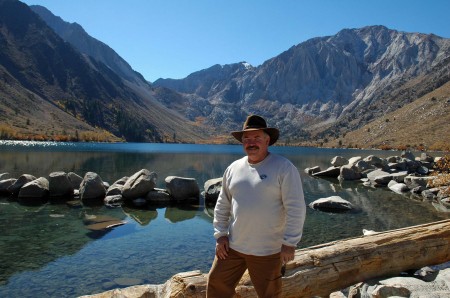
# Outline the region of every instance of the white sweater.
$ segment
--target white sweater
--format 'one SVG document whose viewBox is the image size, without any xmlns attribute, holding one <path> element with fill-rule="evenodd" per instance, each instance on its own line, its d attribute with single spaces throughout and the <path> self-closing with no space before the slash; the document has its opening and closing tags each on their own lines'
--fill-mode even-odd
<svg viewBox="0 0 450 298">
<path fill-rule="evenodd" d="M 213 224 L 215 231 L 214 235 L 216 239 L 222 236 L 229 236 L 230 248 L 245 254 L 260 256 L 270 255 L 280 252 L 282 244 L 295 247 L 301 239 L 306 210 L 301 179 L 297 168 L 287 159 L 281 156 L 270 153 L 264 160 L 257 164 L 250 164 L 246 156 L 232 163 L 225 171 L 223 178 L 221 191 L 215 207 Z"/>
</svg>

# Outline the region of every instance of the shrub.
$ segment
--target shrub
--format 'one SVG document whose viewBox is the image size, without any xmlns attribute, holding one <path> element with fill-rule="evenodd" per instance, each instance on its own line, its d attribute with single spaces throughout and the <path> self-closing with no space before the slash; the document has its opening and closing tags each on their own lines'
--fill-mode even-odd
<svg viewBox="0 0 450 298">
<path fill-rule="evenodd" d="M 435 177 L 430 183 L 432 187 L 437 187 L 441 188 L 441 192 L 446 195 L 450 195 L 450 171 L 449 173 L 450 165 L 450 154 L 445 155 L 445 156 L 435 163 L 435 171 L 434 175 Z"/>
</svg>

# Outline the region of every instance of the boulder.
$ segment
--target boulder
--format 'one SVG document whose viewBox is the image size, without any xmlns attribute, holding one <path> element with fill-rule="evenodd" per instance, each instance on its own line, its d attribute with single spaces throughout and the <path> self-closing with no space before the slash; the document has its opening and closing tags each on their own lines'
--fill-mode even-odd
<svg viewBox="0 0 450 298">
<path fill-rule="evenodd" d="M 413 189 L 419 186 L 426 187 L 427 187 L 428 182 L 433 179 L 435 178 L 433 177 L 422 177 L 409 175 L 404 178 L 404 183 L 409 187 L 407 188 Z"/>
<path fill-rule="evenodd" d="M 113 207 L 119 207 L 121 206 L 123 202 L 123 198 L 121 194 L 117 194 L 115 195 L 108 195 L 104 198 L 104 202 L 106 206 Z"/>
<path fill-rule="evenodd" d="M 327 169 L 323 171 L 318 172 L 313 174 L 313 176 L 317 176 L 330 177 L 337 178 L 340 174 L 340 169 L 341 168 L 332 166 Z"/>
<path fill-rule="evenodd" d="M 355 165 L 354 165 L 358 172 L 362 172 L 367 170 L 372 169 L 371 165 L 367 162 L 363 160 L 360 160 L 356 162 Z"/>
<path fill-rule="evenodd" d="M 8 190 L 8 188 L 14 184 L 17 180 L 18 179 L 12 178 L 8 178 L 10 179 L 1 180 L 0 183 L 0 194 L 3 193 L 11 193 Z"/>
<path fill-rule="evenodd" d="M 24 174 L 18 178 L 14 184 L 9 187 L 8 187 L 7 191 L 12 194 L 12 195 L 17 196 L 19 192 L 21 187 L 27 183 L 32 181 L 37 179 L 36 178 L 36 177 L 32 175 L 28 174 Z"/>
<path fill-rule="evenodd" d="M 11 178 L 9 173 L 0 173 L 0 181 L 3 180 L 5 180 Z"/>
<path fill-rule="evenodd" d="M 427 166 L 419 165 L 421 166 L 418 166 L 415 170 L 416 173 L 422 175 L 428 175 L 429 173 L 429 168 L 425 167 Z"/>
<path fill-rule="evenodd" d="M 378 168 L 382 168 L 388 164 L 386 160 L 380 158 L 374 155 L 370 155 L 365 158 L 364 157 L 364 162 L 365 161 L 371 165 L 372 165 Z"/>
<path fill-rule="evenodd" d="M 84 177 L 82 182 L 80 185 L 80 189 L 79 191 L 80 195 L 80 199 L 84 202 L 91 200 L 100 199 L 104 199 L 106 192 L 103 182 L 101 178 L 97 173 L 91 172 L 87 172 Z"/>
<path fill-rule="evenodd" d="M 421 152 L 420 161 L 423 162 L 430 162 L 430 163 L 434 161 L 434 158 L 426 153 L 424 151 L 422 154 Z"/>
<path fill-rule="evenodd" d="M 442 270 L 436 271 L 427 269 L 417 271 L 414 275 L 407 275 L 387 278 L 383 277 L 372 279 L 362 283 L 355 285 L 350 288 L 348 296 L 350 298 L 365 297 L 377 297 L 381 298 L 394 297 L 450 297 L 450 267 Z"/>
<path fill-rule="evenodd" d="M 388 184 L 388 188 L 393 191 L 400 194 L 404 193 L 409 191 L 409 188 L 403 183 L 399 183 L 393 180 L 391 180 Z"/>
<path fill-rule="evenodd" d="M 316 200 L 309 204 L 309 207 L 313 209 L 317 209 L 325 211 L 345 211 L 353 209 L 353 205 L 349 202 L 345 200 L 338 196 L 332 196 L 324 198 L 323 198 Z"/>
<path fill-rule="evenodd" d="M 113 183 L 112 185 L 107 188 L 107 192 L 106 194 L 107 196 L 122 195 L 123 189 L 126 182 L 129 178 L 130 177 L 123 177 Z"/>
<path fill-rule="evenodd" d="M 73 189 L 79 189 L 81 184 L 83 180 L 83 178 L 77 174 L 73 172 L 69 172 L 67 175 L 72 185 Z"/>
<path fill-rule="evenodd" d="M 423 198 L 429 200 L 429 201 L 433 201 L 437 198 L 436 194 L 431 191 L 432 190 L 426 189 L 421 193 L 421 194 Z"/>
<path fill-rule="evenodd" d="M 348 160 L 348 165 L 352 166 L 354 165 L 361 160 L 362 160 L 362 157 L 360 156 L 356 156 L 358 157 L 353 157 Z"/>
<path fill-rule="evenodd" d="M 372 181 L 374 181 L 374 179 L 378 176 L 382 176 L 389 175 L 390 173 L 383 171 L 379 169 L 377 169 L 372 171 L 368 173 L 367 174 L 367 178 Z"/>
<path fill-rule="evenodd" d="M 50 197 L 54 197 L 71 196 L 73 195 L 74 188 L 68 176 L 65 172 L 53 172 L 49 174 L 49 180 L 48 178 L 49 186 L 49 193 Z"/>
<path fill-rule="evenodd" d="M 217 200 L 220 192 L 222 188 L 222 178 L 214 178 L 216 179 L 211 179 L 206 181 L 204 185 L 205 193 L 205 202 L 208 203 L 215 203 Z"/>
<path fill-rule="evenodd" d="M 331 161 L 331 165 L 335 167 L 340 167 L 344 165 L 346 165 L 350 162 L 347 159 L 341 156 L 335 156 Z"/>
<path fill-rule="evenodd" d="M 196 198 L 198 199 L 200 192 L 198 184 L 194 178 L 188 178 L 173 176 L 169 176 L 165 178 L 165 180 L 167 189 L 169 193 L 174 199 L 179 201 Z"/>
<path fill-rule="evenodd" d="M 348 181 L 351 180 L 356 180 L 361 179 L 362 176 L 360 172 L 357 172 L 353 167 L 349 165 L 345 165 L 340 168 L 340 176 L 339 174 L 340 179 Z"/>
<path fill-rule="evenodd" d="M 48 195 L 49 191 L 49 181 L 43 177 L 39 177 L 39 178 L 27 183 L 20 188 L 18 195 L 19 200 L 23 203 L 42 203 L 42 199 Z M 26 201 L 22 200 L 26 198 Z"/>
<path fill-rule="evenodd" d="M 315 174 L 313 173 L 317 173 L 321 171 L 321 168 L 318 166 L 314 166 L 316 167 L 305 168 L 304 172 L 310 175 Z"/>
<path fill-rule="evenodd" d="M 107 189 L 106 194 L 107 196 L 122 195 L 123 187 L 125 186 L 118 184 L 113 184 Z"/>
<path fill-rule="evenodd" d="M 401 158 L 398 156 L 390 156 L 386 158 L 387 162 L 390 163 L 397 163 L 399 162 Z"/>
<path fill-rule="evenodd" d="M 154 188 L 148 192 L 145 198 L 148 203 L 163 203 L 170 202 L 172 199 L 170 195 L 167 190 L 158 188 Z"/>
<path fill-rule="evenodd" d="M 142 169 L 134 174 L 129 178 L 127 180 L 123 187 L 122 194 L 125 199 L 135 199 L 141 197 L 145 197 L 150 190 L 154 189 L 156 185 L 157 175 L 155 172 L 151 172 L 146 169 Z"/>
<path fill-rule="evenodd" d="M 402 151 L 401 156 L 403 158 L 405 158 L 411 160 L 415 160 L 415 158 L 414 154 L 410 151 Z"/>
</svg>

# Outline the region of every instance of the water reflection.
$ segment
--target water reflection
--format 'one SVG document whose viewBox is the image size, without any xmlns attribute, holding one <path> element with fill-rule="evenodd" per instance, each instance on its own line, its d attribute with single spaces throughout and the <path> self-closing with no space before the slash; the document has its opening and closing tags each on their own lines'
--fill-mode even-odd
<svg viewBox="0 0 450 298">
<path fill-rule="evenodd" d="M 211 264 L 214 252 L 214 244 L 212 224 L 213 206 L 205 206 L 201 200 L 198 204 L 181 206 L 161 205 L 139 209 L 126 206 L 119 208 L 80 205 L 77 209 L 70 207 L 63 201 L 49 203 L 42 206 L 24 206 L 0 197 L 0 296 L 5 297 L 34 297 L 36 292 L 48 297 L 70 297 L 104 291 L 120 285 L 115 281 L 122 278 L 132 278 L 144 283 L 161 284 L 175 273 L 197 269 L 207 272 Z M 164 178 L 171 175 L 196 178 L 201 190 L 205 181 L 222 176 L 224 170 L 232 161 L 243 155 L 240 146 L 187 146 L 189 152 L 182 153 L 182 146 L 153 146 L 138 144 L 128 144 L 88 146 L 83 144 L 78 152 L 73 145 L 62 148 L 57 146 L 43 147 L 12 148 L 0 144 L 0 173 L 9 172 L 13 178 L 25 173 L 46 177 L 53 171 L 74 172 L 82 176 L 89 171 L 97 172 L 103 180 L 111 183 L 122 177 L 131 175 L 144 168 L 158 173 L 157 187 L 165 188 Z M 303 239 L 299 247 L 304 247 L 345 238 L 362 235 L 362 229 L 381 231 L 449 218 L 448 214 L 439 212 L 429 203 L 396 194 L 384 188 L 368 188 L 357 182 L 339 183 L 338 179 L 327 179 L 311 177 L 302 172 L 304 168 L 318 165 L 327 169 L 332 158 L 337 155 L 348 157 L 375 154 L 383 157 L 396 154 L 394 152 L 303 148 L 274 147 L 273 150 L 289 158 L 300 169 L 307 204 L 321 197 L 338 195 L 354 204 L 358 209 L 353 212 L 336 214 L 317 211 L 308 208 Z M 91 230 L 89 219 L 106 217 L 127 223 L 110 229 Z"/>
</svg>

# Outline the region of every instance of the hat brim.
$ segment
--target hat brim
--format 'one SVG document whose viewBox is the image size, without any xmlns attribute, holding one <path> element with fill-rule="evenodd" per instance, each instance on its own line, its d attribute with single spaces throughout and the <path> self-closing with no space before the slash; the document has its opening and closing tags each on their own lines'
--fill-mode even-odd
<svg viewBox="0 0 450 298">
<path fill-rule="evenodd" d="M 242 143 L 242 137 L 245 131 L 255 131 L 262 130 L 266 132 L 270 137 L 270 139 L 269 146 L 275 144 L 279 137 L 279 130 L 275 128 L 251 128 L 241 131 L 235 131 L 230 133 L 238 140 L 238 141 Z"/>
</svg>

